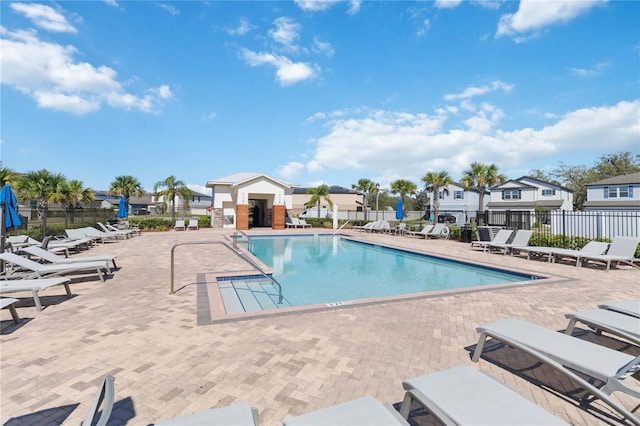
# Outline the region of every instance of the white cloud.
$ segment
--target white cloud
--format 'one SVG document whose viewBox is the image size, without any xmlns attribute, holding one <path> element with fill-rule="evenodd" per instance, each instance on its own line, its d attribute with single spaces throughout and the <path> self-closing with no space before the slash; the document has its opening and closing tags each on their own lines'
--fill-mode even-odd
<svg viewBox="0 0 640 426">
<path fill-rule="evenodd" d="M 435 7 L 441 9 L 454 8 L 458 6 L 462 3 L 462 0 L 436 0 L 435 3 Z"/>
<path fill-rule="evenodd" d="M 250 23 L 247 18 L 243 17 L 242 16 L 239 20 L 238 25 L 234 28 L 228 29 L 227 32 L 232 35 L 243 35 L 256 28 L 251 24 Z"/>
<path fill-rule="evenodd" d="M 241 49 L 241 57 L 251 66 L 271 65 L 276 68 L 276 80 L 283 86 L 293 85 L 302 81 L 314 79 L 318 76 L 319 71 L 315 66 L 307 63 L 299 62 L 294 62 L 286 57 L 269 53 L 257 53 L 247 49 Z"/>
<path fill-rule="evenodd" d="M 166 10 L 170 14 L 175 16 L 180 14 L 180 10 L 175 7 L 175 6 L 168 4 L 158 4 L 158 6 Z"/>
<path fill-rule="evenodd" d="M 208 187 L 198 184 L 187 184 L 186 186 L 193 191 L 195 191 L 202 194 L 211 195 L 212 191 L 211 188 L 206 188 Z"/>
<path fill-rule="evenodd" d="M 334 56 L 335 52 L 331 43 L 321 41 L 318 37 L 314 37 L 312 50 L 316 53 L 324 54 L 325 55 L 329 57 Z"/>
<path fill-rule="evenodd" d="M 294 178 L 298 176 L 304 169 L 304 164 L 297 162 L 289 162 L 288 164 L 282 165 L 277 168 L 277 175 L 282 178 L 289 180 Z"/>
<path fill-rule="evenodd" d="M 336 4 L 341 0 L 295 0 L 296 5 L 301 9 L 305 11 L 314 12 L 323 11 L 327 10 Z"/>
<path fill-rule="evenodd" d="M 203 119 L 208 121 L 209 120 L 215 120 L 217 117 L 217 113 L 215 112 L 211 112 L 203 115 Z"/>
<path fill-rule="evenodd" d="M 461 100 L 467 100 L 477 96 L 483 95 L 490 92 L 498 91 L 502 91 L 508 94 L 515 87 L 511 84 L 509 84 L 496 80 L 487 85 L 479 86 L 472 86 L 465 89 L 462 93 L 456 94 L 446 94 L 443 98 L 448 101 Z"/>
<path fill-rule="evenodd" d="M 625 151 L 636 151 L 640 137 L 640 100 L 630 102 L 624 101 L 612 106 L 579 109 L 565 114 L 553 124 L 539 129 L 529 128 L 507 131 L 495 128 L 504 116 L 503 110 L 489 104 L 481 104 L 476 113 L 469 113 L 459 128 L 444 128 L 450 112 L 441 108 L 434 115 L 401 113 L 389 111 L 373 111 L 362 117 L 346 117 L 327 122 L 331 126 L 327 134 L 317 139 L 315 151 L 306 165 L 309 172 L 346 169 L 360 170 L 383 177 L 399 176 L 417 182 L 426 171 L 445 169 L 453 176 L 460 176 L 472 161 L 495 162 L 503 170 L 526 166 L 538 160 L 556 158 L 561 154 L 579 151 L 601 153 L 605 145 L 608 152 Z"/>
<path fill-rule="evenodd" d="M 299 32 L 302 26 L 294 21 L 292 18 L 284 17 L 279 17 L 273 21 L 275 28 L 268 31 L 271 38 L 288 50 L 297 51 L 298 49 L 295 43 L 299 36 Z"/>
<path fill-rule="evenodd" d="M 78 52 L 76 48 L 69 45 L 65 46 L 40 40 L 34 31 L 21 30 L 12 32 L 0 26 L 0 67 L 2 71 L 0 78 L 2 84 L 6 84 L 34 98 L 40 107 L 79 114 L 91 113 L 100 109 L 101 104 L 105 103 L 117 108 L 134 109 L 146 112 L 153 112 L 161 100 L 172 98 L 170 87 L 165 85 L 152 89 L 145 95 L 141 97 L 126 92 L 123 85 L 117 80 L 117 72 L 106 66 L 94 66 L 86 62 L 77 62 L 74 57 Z"/>
<path fill-rule="evenodd" d="M 422 23 L 418 28 L 416 32 L 416 35 L 421 36 L 425 35 L 430 28 L 430 20 L 428 19 L 424 19 L 422 22 Z"/>
<path fill-rule="evenodd" d="M 607 2 L 607 0 L 582 0 L 578 1 L 572 0 L 540 1 L 536 0 L 521 0 L 517 12 L 513 14 L 506 14 L 501 17 L 498 26 L 496 37 L 505 36 L 517 36 L 541 30 L 545 27 L 561 23 L 566 23 L 596 6 Z M 523 40 L 523 36 L 518 39 Z"/>
<path fill-rule="evenodd" d="M 119 5 L 116 0 L 103 0 L 107 5 L 118 8 L 119 6 Z"/>
<path fill-rule="evenodd" d="M 349 5 L 348 14 L 353 15 L 357 14 L 359 12 L 361 4 L 361 0 L 350 0 L 349 3 Z"/>
<path fill-rule="evenodd" d="M 571 68 L 570 70 L 571 74 L 576 75 L 582 77 L 592 77 L 600 75 L 610 64 L 607 62 L 600 62 L 593 67 L 589 69 L 579 68 Z"/>
<path fill-rule="evenodd" d="M 77 33 L 77 29 L 70 24 L 63 15 L 54 10 L 52 7 L 41 4 L 25 3 L 13 3 L 9 6 L 15 11 L 23 15 L 30 20 L 37 26 L 43 29 L 54 32 L 60 32 Z"/>
</svg>

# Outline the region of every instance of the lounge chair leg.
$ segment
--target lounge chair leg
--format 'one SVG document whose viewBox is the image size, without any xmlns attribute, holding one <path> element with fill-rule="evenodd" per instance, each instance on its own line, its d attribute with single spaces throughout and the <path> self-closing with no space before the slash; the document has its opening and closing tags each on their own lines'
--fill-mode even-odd
<svg viewBox="0 0 640 426">
<path fill-rule="evenodd" d="M 20 322 L 20 318 L 14 306 L 13 305 L 9 305 L 8 308 L 12 317 L 14 324 L 16 324 L 16 325 Z"/>
<path fill-rule="evenodd" d="M 474 362 L 478 362 L 482 353 L 483 350 L 486 342 L 487 334 L 485 333 L 481 333 L 477 344 L 472 357 L 472 361 Z"/>
<path fill-rule="evenodd" d="M 569 323 L 565 331 L 565 334 L 570 335 L 572 335 L 574 329 L 576 324 L 577 320 L 576 318 L 572 318 Z"/>
<path fill-rule="evenodd" d="M 406 392 L 400 409 L 400 414 L 405 420 L 408 419 L 412 404 L 413 399 L 411 394 L 410 392 Z"/>
<path fill-rule="evenodd" d="M 37 308 L 37 311 L 41 311 L 42 309 L 42 307 L 37 290 L 32 290 L 32 291 L 34 302 Z"/>
<path fill-rule="evenodd" d="M 64 285 L 66 293 L 69 298 L 72 297 L 72 294 L 68 283 L 64 283 L 63 285 Z"/>
</svg>

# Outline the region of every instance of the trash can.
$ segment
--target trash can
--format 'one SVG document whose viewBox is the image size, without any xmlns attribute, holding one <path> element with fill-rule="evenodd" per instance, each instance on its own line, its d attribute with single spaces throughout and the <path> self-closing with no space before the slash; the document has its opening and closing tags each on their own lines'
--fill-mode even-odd
<svg viewBox="0 0 640 426">
<path fill-rule="evenodd" d="M 461 229 L 461 241 L 465 243 L 471 243 L 472 241 L 472 227 L 470 226 L 463 226 Z"/>
</svg>

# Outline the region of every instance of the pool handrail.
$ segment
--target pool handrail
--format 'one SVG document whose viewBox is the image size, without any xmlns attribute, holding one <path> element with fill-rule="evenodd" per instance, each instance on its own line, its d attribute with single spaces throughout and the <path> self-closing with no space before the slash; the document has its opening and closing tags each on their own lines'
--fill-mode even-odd
<svg viewBox="0 0 640 426">
<path fill-rule="evenodd" d="M 349 220 L 348 220 L 340 226 L 333 234 L 334 235 L 335 235 L 351 221 Z"/>
<path fill-rule="evenodd" d="M 170 294 L 175 294 L 174 288 L 175 250 L 178 246 L 185 245 L 219 244 L 230 250 L 243 260 L 248 263 L 263 276 L 273 282 L 278 287 L 279 304 L 281 304 L 283 299 L 282 292 L 282 286 L 273 276 L 266 273 L 260 266 L 244 255 L 241 251 L 234 247 L 223 241 L 207 241 L 180 241 L 174 244 L 171 249 L 171 269 Z"/>
</svg>

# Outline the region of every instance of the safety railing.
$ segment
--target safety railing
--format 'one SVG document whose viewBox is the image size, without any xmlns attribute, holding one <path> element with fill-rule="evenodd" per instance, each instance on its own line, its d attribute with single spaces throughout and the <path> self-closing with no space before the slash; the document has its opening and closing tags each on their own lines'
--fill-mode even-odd
<svg viewBox="0 0 640 426">
<path fill-rule="evenodd" d="M 250 259 L 245 256 L 242 252 L 223 241 L 188 241 L 186 242 L 178 242 L 173 245 L 171 249 L 171 270 L 170 295 L 175 293 L 174 289 L 175 255 L 175 250 L 178 246 L 187 245 L 221 245 L 230 250 L 240 258 L 250 265 L 263 276 L 273 282 L 278 289 L 279 303 L 282 303 L 283 298 L 282 293 L 282 285 L 272 276 L 268 274 L 258 265 Z"/>
<path fill-rule="evenodd" d="M 335 235 L 347 225 L 350 221 L 351 220 L 348 220 L 342 224 L 333 234 L 334 235 Z"/>
</svg>

